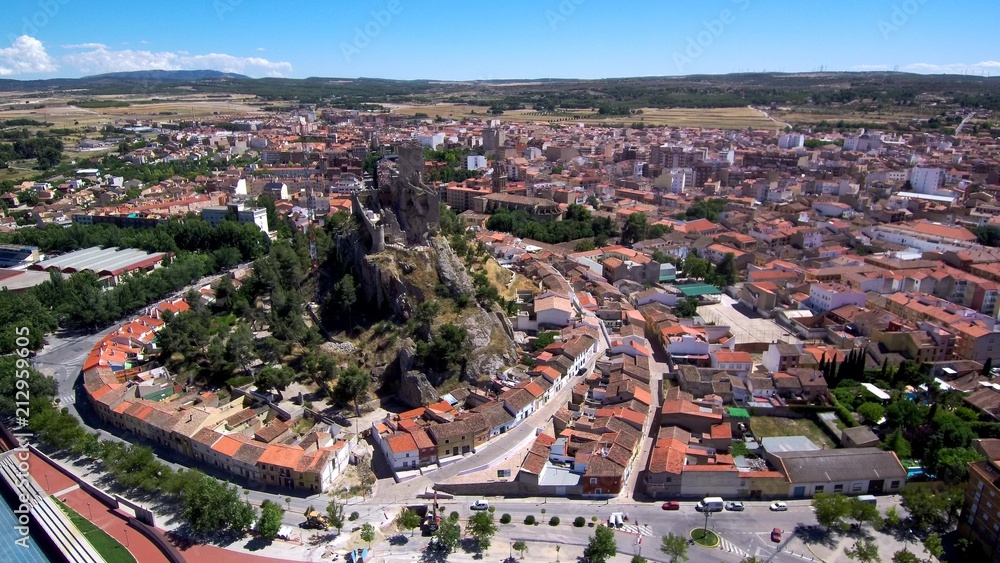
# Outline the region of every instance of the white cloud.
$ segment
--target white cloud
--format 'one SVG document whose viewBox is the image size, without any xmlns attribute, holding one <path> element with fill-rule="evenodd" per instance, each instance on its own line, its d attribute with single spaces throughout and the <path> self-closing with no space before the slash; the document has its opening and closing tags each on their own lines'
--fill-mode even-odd
<svg viewBox="0 0 1000 563">
<path fill-rule="evenodd" d="M 255 49 L 260 52 L 266 51 L 266 49 L 262 47 L 259 47 Z"/>
<path fill-rule="evenodd" d="M 973 73 L 997 73 L 1000 69 L 1000 61 L 987 60 L 972 64 L 960 63 L 942 64 L 920 63 L 916 63 L 905 66 L 903 70 L 919 73 L 940 73 L 959 74 L 968 72 Z"/>
<path fill-rule="evenodd" d="M 860 65 L 851 66 L 851 70 L 867 71 L 888 70 L 888 65 L 880 64 L 864 64 Z"/>
<path fill-rule="evenodd" d="M 62 58 L 65 63 L 89 74 L 145 70 L 187 70 L 210 69 L 241 74 L 279 76 L 291 72 L 292 68 L 291 63 L 272 61 L 258 57 L 241 57 L 220 53 L 192 55 L 184 51 L 172 52 L 154 52 L 146 50 L 112 50 L 103 45 L 98 44 L 94 48 L 84 51 L 71 53 Z"/>
<path fill-rule="evenodd" d="M 60 45 L 64 49 L 70 50 L 87 49 L 96 49 L 107 48 L 105 44 L 99 43 L 84 43 L 80 44 L 72 44 Z"/>
<path fill-rule="evenodd" d="M 26 34 L 16 38 L 10 47 L 0 49 L 0 76 L 20 74 L 45 73 L 57 70 L 58 66 L 53 58 L 48 55 L 42 43 L 38 40 Z"/>
</svg>

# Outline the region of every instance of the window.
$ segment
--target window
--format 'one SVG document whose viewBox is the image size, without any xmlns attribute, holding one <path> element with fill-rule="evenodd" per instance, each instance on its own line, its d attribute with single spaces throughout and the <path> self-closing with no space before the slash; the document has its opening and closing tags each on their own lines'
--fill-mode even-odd
<svg viewBox="0 0 1000 563">
<path fill-rule="evenodd" d="M 890 483 L 890 487 L 891 489 L 895 489 L 899 487 L 899 483 L 900 484 L 898 480 L 894 481 L 891 481 Z"/>
<path fill-rule="evenodd" d="M 824 492 L 824 486 L 820 485 L 815 487 L 814 493 L 818 494 Z"/>
<path fill-rule="evenodd" d="M 445 441 L 446 444 L 449 444 L 450 442 L 449 438 L 448 440 L 447 438 Z"/>
<path fill-rule="evenodd" d="M 598 481 L 598 479 L 596 478 L 591 478 L 590 480 L 590 484 L 592 485 L 596 485 Z"/>
<path fill-rule="evenodd" d="M 860 483 L 856 483 L 852 485 L 852 491 L 856 493 L 860 493 L 862 489 L 862 484 Z"/>
<path fill-rule="evenodd" d="M 834 493 L 842 493 L 843 491 L 844 486 L 842 484 L 838 484 L 834 486 Z"/>
</svg>

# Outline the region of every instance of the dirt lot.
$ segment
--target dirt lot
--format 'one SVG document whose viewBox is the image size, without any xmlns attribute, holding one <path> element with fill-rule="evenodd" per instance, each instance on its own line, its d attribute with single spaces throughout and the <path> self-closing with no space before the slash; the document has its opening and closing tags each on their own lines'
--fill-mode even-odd
<svg viewBox="0 0 1000 563">
<path fill-rule="evenodd" d="M 779 417 L 760 416 L 751 418 L 751 428 L 757 438 L 781 436 L 805 436 L 824 449 L 835 449 L 836 445 L 830 436 L 811 420 L 807 419 L 794 419 Z"/>
</svg>

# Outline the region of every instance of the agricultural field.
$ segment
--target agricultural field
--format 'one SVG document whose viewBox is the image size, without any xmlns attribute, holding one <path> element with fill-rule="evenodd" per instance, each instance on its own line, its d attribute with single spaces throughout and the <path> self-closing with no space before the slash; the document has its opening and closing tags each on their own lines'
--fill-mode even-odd
<svg viewBox="0 0 1000 563">
<path fill-rule="evenodd" d="M 458 119 L 478 117 L 483 119 L 496 118 L 512 122 L 537 123 L 585 123 L 593 125 L 625 125 L 640 123 L 651 126 L 693 127 L 727 129 L 779 129 L 784 127 L 755 110 L 748 107 L 726 108 L 668 108 L 643 108 L 641 114 L 608 116 L 598 115 L 596 109 L 589 109 L 543 112 L 527 109 L 508 111 L 499 116 L 490 116 L 488 106 L 481 106 L 447 103 L 424 105 L 385 104 L 392 112 L 407 115 L 426 114 L 429 118 Z"/>
</svg>

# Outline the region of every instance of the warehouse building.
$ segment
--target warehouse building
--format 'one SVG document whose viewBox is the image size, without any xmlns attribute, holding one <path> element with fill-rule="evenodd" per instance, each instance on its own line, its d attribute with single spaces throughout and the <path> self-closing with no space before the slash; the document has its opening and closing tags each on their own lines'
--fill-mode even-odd
<svg viewBox="0 0 1000 563">
<path fill-rule="evenodd" d="M 167 253 L 148 253 L 143 250 L 91 247 L 44 260 L 31 265 L 28 269 L 38 271 L 55 271 L 68 275 L 84 271 L 93 271 L 105 287 L 115 286 L 125 275 L 141 271 L 147 272 L 159 267 Z"/>
</svg>

